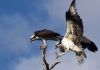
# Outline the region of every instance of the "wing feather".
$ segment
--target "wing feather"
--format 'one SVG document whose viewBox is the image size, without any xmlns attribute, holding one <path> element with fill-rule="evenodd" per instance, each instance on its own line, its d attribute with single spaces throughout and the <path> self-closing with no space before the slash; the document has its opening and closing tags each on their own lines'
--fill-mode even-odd
<svg viewBox="0 0 100 70">
<path fill-rule="evenodd" d="M 86 48 L 91 51 L 94 52 L 98 51 L 98 49 L 94 42 L 87 38 L 88 37 L 83 36 L 82 39 L 81 43 L 83 48 L 85 49 Z"/>
<path fill-rule="evenodd" d="M 66 15 L 67 29 L 67 34 L 66 32 L 65 36 L 71 38 L 69 39 L 74 40 L 72 41 L 76 43 L 76 44 L 80 42 L 82 37 L 83 37 L 83 32 L 84 32 L 83 28 L 83 24 L 82 20 L 78 14 L 76 9 L 75 0 L 72 1 L 74 2 L 72 2 L 70 7 L 68 11 L 67 10 Z"/>
</svg>

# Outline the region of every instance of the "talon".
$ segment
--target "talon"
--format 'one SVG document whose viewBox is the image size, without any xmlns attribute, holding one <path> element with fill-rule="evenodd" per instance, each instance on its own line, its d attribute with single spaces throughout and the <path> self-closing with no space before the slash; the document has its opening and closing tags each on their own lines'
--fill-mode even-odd
<svg viewBox="0 0 100 70">
<path fill-rule="evenodd" d="M 57 45 L 55 45 L 55 49 L 56 49 L 60 46 Z"/>
<path fill-rule="evenodd" d="M 62 46 L 62 44 L 56 44 L 55 47 L 56 45 L 55 49 L 56 49 Z"/>
<path fill-rule="evenodd" d="M 59 56 L 58 52 L 55 52 L 56 56 L 57 54 L 56 59 L 60 58 L 59 57 Z"/>
<path fill-rule="evenodd" d="M 48 47 L 47 46 L 46 47 L 43 43 L 40 47 L 40 49 L 44 49 Z"/>
</svg>

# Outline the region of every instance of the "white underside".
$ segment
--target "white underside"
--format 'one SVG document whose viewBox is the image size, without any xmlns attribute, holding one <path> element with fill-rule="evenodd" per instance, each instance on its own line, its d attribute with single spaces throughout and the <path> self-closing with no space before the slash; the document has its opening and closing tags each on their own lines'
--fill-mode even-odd
<svg viewBox="0 0 100 70">
<path fill-rule="evenodd" d="M 75 45 L 73 41 L 67 38 L 63 38 L 62 40 L 62 44 L 63 46 L 66 50 L 67 51 L 73 48 Z"/>
</svg>

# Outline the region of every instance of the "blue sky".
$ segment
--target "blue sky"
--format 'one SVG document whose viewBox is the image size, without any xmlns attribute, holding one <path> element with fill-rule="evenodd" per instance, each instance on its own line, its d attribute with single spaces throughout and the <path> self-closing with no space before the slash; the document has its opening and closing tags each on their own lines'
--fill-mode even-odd
<svg viewBox="0 0 100 70">
<path fill-rule="evenodd" d="M 63 35 L 66 30 L 65 19 L 64 14 L 65 16 L 65 12 L 68 8 L 72 0 L 0 0 L 0 70 L 41 70 L 42 66 L 41 55 L 39 47 L 41 43 L 40 41 L 36 41 L 32 43 L 30 43 L 30 37 L 33 33 L 33 32 L 37 30 L 46 28 L 58 32 Z M 100 23 L 99 25 L 100 19 L 100 8 L 99 10 L 100 4 L 100 0 L 77 0 L 77 7 L 79 14 L 83 20 L 85 33 L 83 34 L 95 42 L 99 49 L 100 41 L 100 31 L 99 33 L 100 27 Z M 65 70 L 66 68 L 72 70 L 99 70 L 100 66 L 100 51 L 99 51 L 96 53 L 92 53 L 87 50 L 84 51 L 87 53 L 87 59 L 85 59 L 85 61 L 83 65 L 78 65 L 75 58 L 75 54 L 71 52 L 66 53 L 66 54 L 58 60 L 62 62 L 62 63 L 57 66 L 54 70 Z M 54 51 L 55 53 L 54 46 L 55 42 L 50 41 L 49 43 L 48 41 L 48 46 L 49 48 L 47 54 L 48 52 L 47 58 L 49 62 L 50 63 L 51 63 L 55 60 L 55 56 Z M 73 66 L 75 67 L 72 67 Z"/>
</svg>

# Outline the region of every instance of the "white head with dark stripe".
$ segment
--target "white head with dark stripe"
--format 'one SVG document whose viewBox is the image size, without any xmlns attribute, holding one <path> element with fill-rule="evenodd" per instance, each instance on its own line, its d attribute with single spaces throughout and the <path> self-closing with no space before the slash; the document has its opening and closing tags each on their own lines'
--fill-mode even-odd
<svg viewBox="0 0 100 70">
<path fill-rule="evenodd" d="M 34 34 L 31 36 L 31 41 L 40 40 L 42 39 L 38 36 Z"/>
<path fill-rule="evenodd" d="M 31 37 L 31 42 L 37 40 L 42 40 L 43 41 L 43 45 L 47 46 L 46 45 L 46 40 L 42 37 L 38 35 L 38 31 L 34 32 L 34 33 Z"/>
</svg>

